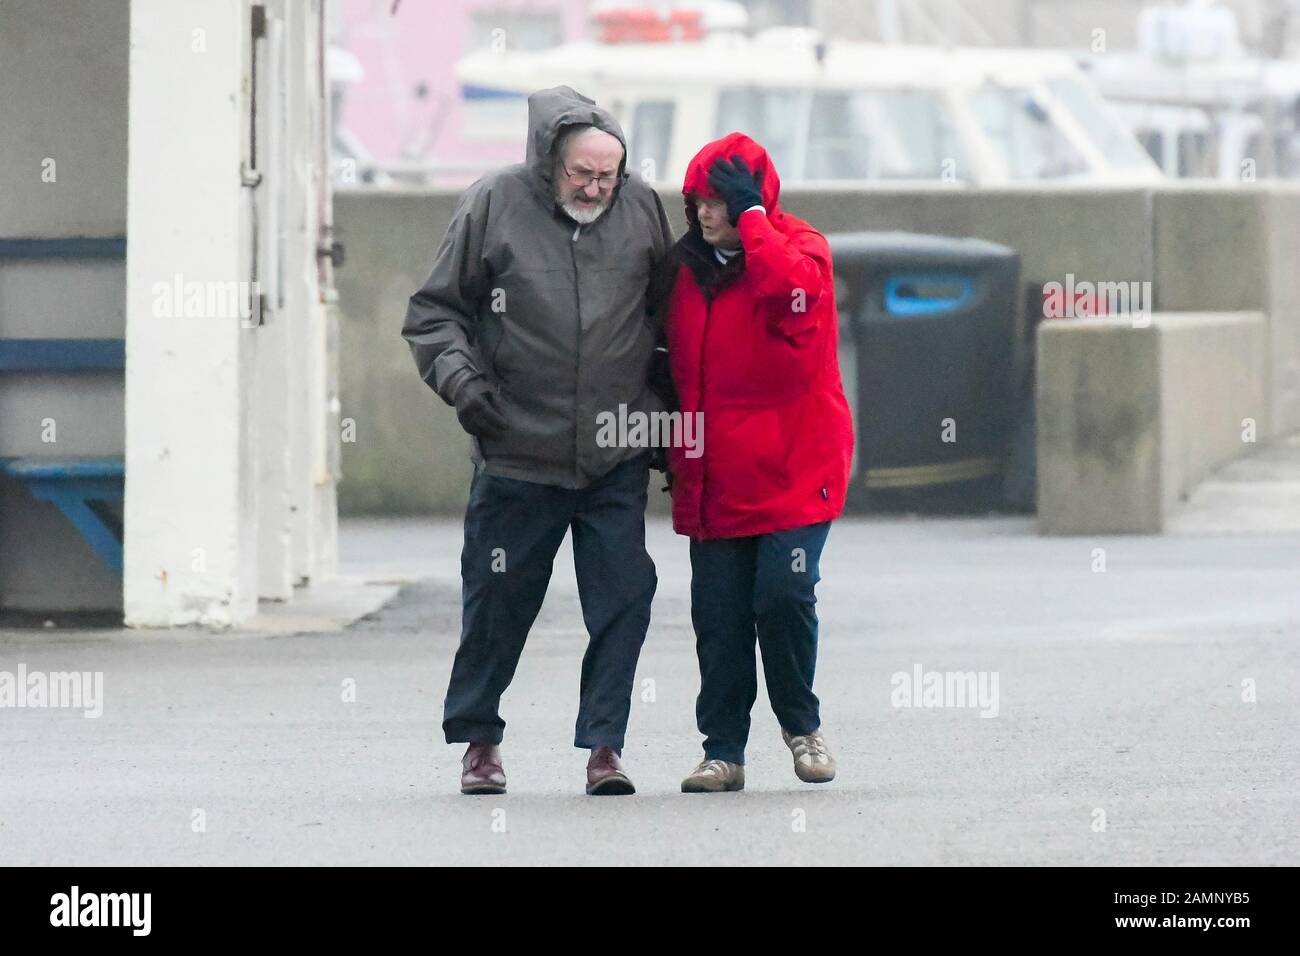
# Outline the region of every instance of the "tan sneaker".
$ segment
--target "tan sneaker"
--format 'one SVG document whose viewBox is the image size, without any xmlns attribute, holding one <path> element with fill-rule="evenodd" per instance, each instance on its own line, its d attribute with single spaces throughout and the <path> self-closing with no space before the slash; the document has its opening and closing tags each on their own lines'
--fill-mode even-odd
<svg viewBox="0 0 1300 956">
<path fill-rule="evenodd" d="M 824 783 L 834 779 L 836 772 L 836 762 L 830 754 L 819 728 L 807 734 L 801 735 L 791 735 L 782 729 L 782 738 L 793 754 L 795 772 L 800 780 L 810 783 Z"/>
<path fill-rule="evenodd" d="M 744 766 L 717 759 L 704 759 L 681 784 L 681 792 L 686 793 L 702 793 L 740 791 L 744 788 Z"/>
</svg>

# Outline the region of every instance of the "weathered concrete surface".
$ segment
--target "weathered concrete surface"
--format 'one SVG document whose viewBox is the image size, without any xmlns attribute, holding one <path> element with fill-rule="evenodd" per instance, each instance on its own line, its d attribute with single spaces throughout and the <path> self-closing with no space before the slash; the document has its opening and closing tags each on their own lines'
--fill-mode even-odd
<svg viewBox="0 0 1300 956">
<path fill-rule="evenodd" d="M 1166 531 L 1179 534 L 1300 532 L 1300 433 L 1259 449 L 1256 453 L 1223 466 L 1199 485 L 1186 502 L 1177 507 L 1169 518 Z"/>
<path fill-rule="evenodd" d="M 467 442 L 452 412 L 419 378 L 399 331 L 409 297 L 426 278 L 457 197 L 450 192 L 340 190 L 335 197 L 335 220 L 349 260 L 337 277 L 342 321 L 341 372 L 342 416 L 356 420 L 356 440 L 343 444 L 340 506 L 343 514 L 455 513 L 463 508 L 468 490 Z M 1022 257 L 1022 285 L 1039 287 L 1049 281 L 1064 281 L 1068 272 L 1093 280 L 1149 281 L 1153 275 L 1150 193 L 1138 188 L 1106 189 L 1041 186 L 977 191 L 951 187 L 901 187 L 845 189 L 790 188 L 782 191 L 782 206 L 827 233 L 862 230 L 906 230 L 952 236 L 975 236 L 1016 248 Z M 686 229 L 679 185 L 661 184 L 660 191 L 676 236 Z"/>
<path fill-rule="evenodd" d="M 1172 181 L 1155 188 L 1107 188 L 1041 185 L 973 190 L 956 187 L 887 185 L 849 190 L 838 188 L 790 188 L 783 191 L 782 206 L 827 233 L 862 230 L 897 230 L 983 238 L 1015 248 L 1021 256 L 1021 283 L 1027 299 L 1049 282 L 1150 282 L 1156 310 L 1164 312 L 1247 311 L 1264 313 L 1266 357 L 1261 383 L 1269 408 L 1261 417 L 1261 442 L 1300 429 L 1300 271 L 1293 268 L 1300 251 L 1300 188 L 1280 183 L 1225 184 Z M 357 441 L 344 445 L 341 505 L 345 514 L 458 512 L 467 494 L 465 442 L 453 415 L 419 379 L 399 334 L 407 298 L 424 280 L 456 199 L 452 192 L 344 190 L 336 196 L 336 221 L 350 255 L 338 279 L 344 321 L 342 359 L 344 412 L 357 422 Z M 684 228 L 680 194 L 666 182 L 659 187 L 676 233 Z M 1089 490 L 1104 506 L 1107 489 Z"/>
<path fill-rule="evenodd" d="M 641 793 L 633 798 L 597 800 L 582 795 L 582 754 L 570 747 L 583 638 L 568 547 L 504 708 L 511 793 L 503 798 L 465 798 L 455 791 L 460 750 L 440 743 L 438 715 L 458 628 L 458 523 L 400 519 L 343 526 L 344 570 L 375 580 L 423 579 L 386 610 L 340 634 L 278 638 L 140 633 L 0 632 L 0 670 L 103 670 L 106 701 L 98 720 L 67 710 L 0 710 L 0 864 L 483 863 L 1300 864 L 1300 694 L 1299 535 L 1042 538 L 1027 519 L 843 521 L 831 533 L 820 591 L 823 632 L 818 684 L 828 737 L 841 763 L 840 779 L 820 789 L 796 781 L 761 691 L 749 753 L 748 789 L 739 795 L 683 796 L 676 787 L 699 755 L 692 710 L 698 680 L 688 616 L 686 547 L 660 522 L 650 530 L 661 586 L 637 681 L 654 681 L 654 702 L 636 698 L 626 758 Z M 922 668 L 998 673 L 999 716 L 983 720 L 973 709 L 910 709 L 891 706 L 891 674 Z M 193 810 L 206 813 L 206 833 L 192 832 Z M 346 680 L 355 681 L 355 703 L 341 700 Z M 1246 680 L 1255 681 L 1256 702 L 1242 700 Z"/>
<path fill-rule="evenodd" d="M 1268 323 L 1268 353 L 1262 381 L 1270 404 L 1270 430 L 1262 435 L 1275 438 L 1300 428 L 1300 271 L 1294 267 L 1300 252 L 1300 191 L 1293 184 L 1245 185 L 1171 180 L 1153 194 L 1155 257 L 1154 291 L 1157 309 L 1164 312 L 1262 311 Z"/>
<path fill-rule="evenodd" d="M 1130 321 L 1112 318 L 1090 318 L 1043 322 L 1037 334 L 1036 441 L 1039 528 L 1046 534 L 1160 532 L 1162 525 L 1161 343 L 1155 325 L 1135 329 Z"/>
<path fill-rule="evenodd" d="M 1162 510 L 1165 520 L 1213 470 L 1251 454 L 1273 438 L 1271 406 L 1268 393 L 1270 359 L 1267 316 L 1259 312 L 1157 314 L 1155 318 L 1161 345 Z"/>
<path fill-rule="evenodd" d="M 1175 509 L 1207 475 L 1226 463 L 1249 454 L 1268 442 L 1272 432 L 1267 382 L 1269 365 L 1268 322 L 1260 312 L 1158 313 L 1145 316 L 1076 319 L 1046 322 L 1039 328 L 1036 396 L 1039 527 L 1047 534 L 1161 532 Z"/>
</svg>

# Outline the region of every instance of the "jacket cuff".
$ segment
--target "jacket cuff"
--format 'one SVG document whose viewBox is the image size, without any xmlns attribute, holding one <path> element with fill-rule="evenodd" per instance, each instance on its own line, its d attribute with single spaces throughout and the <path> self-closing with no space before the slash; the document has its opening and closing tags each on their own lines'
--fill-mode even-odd
<svg viewBox="0 0 1300 956">
<path fill-rule="evenodd" d="M 752 240 L 767 233 L 774 232 L 775 228 L 766 214 L 766 207 L 757 206 L 748 208 L 738 219 L 736 226 L 744 245 L 746 239 Z M 756 209 L 764 214 L 760 216 L 748 216 L 749 212 Z"/>
<path fill-rule="evenodd" d="M 439 393 L 447 404 L 454 406 L 459 391 L 467 381 L 479 374 L 476 370 L 469 366 L 463 366 L 450 375 L 440 386 Z"/>
</svg>

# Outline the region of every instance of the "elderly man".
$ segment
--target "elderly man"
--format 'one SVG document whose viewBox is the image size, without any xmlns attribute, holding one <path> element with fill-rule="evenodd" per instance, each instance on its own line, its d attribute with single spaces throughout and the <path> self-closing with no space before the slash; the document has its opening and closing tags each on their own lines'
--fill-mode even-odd
<svg viewBox="0 0 1300 956">
<path fill-rule="evenodd" d="M 659 196 L 646 184 L 625 172 L 625 136 L 611 114 L 566 86 L 531 94 L 526 162 L 486 175 L 461 195 L 427 282 L 410 300 L 403 329 L 422 379 L 452 406 L 472 442 L 475 463 L 464 527 L 462 631 L 445 701 L 443 728 L 447 743 L 467 743 L 460 788 L 465 793 L 503 793 L 506 783 L 499 747 L 505 724 L 497 711 L 545 595 L 553 563 L 566 532 L 571 530 L 578 587 L 589 642 L 582 665 L 575 746 L 590 750 L 586 789 L 591 795 L 635 792 L 620 763 L 637 660 L 647 630 L 657 577 L 643 540 L 649 457 L 643 448 L 613 447 L 597 439 L 599 415 L 625 408 L 650 413 L 662 407 L 646 384 L 660 324 L 647 312 L 649 279 L 673 243 Z"/>
</svg>

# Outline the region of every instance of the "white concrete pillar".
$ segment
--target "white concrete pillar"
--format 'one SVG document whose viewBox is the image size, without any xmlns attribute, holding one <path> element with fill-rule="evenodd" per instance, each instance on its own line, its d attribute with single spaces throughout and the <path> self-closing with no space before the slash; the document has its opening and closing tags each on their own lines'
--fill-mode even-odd
<svg viewBox="0 0 1300 956">
<path fill-rule="evenodd" d="M 335 298 L 329 262 L 318 260 L 317 248 L 327 241 L 332 206 L 330 194 L 328 89 L 322 59 L 326 41 L 322 0 L 284 2 L 286 22 L 294 41 L 288 48 L 290 114 L 300 120 L 289 125 L 288 138 L 292 183 L 286 258 L 286 291 L 291 338 L 297 346 L 291 368 L 291 416 L 297 424 L 290 435 L 293 569 L 297 582 L 318 581 L 337 573 L 337 510 L 336 503 L 338 415 L 336 376 L 330 375 L 337 314 L 325 304 Z"/>
<path fill-rule="evenodd" d="M 321 0 L 267 0 L 268 25 L 261 87 L 273 93 L 260 112 L 267 150 L 265 190 L 258 195 L 264 207 L 263 285 L 269 303 L 268 321 L 259 334 L 260 435 L 259 524 L 262 598 L 291 599 L 293 587 L 333 576 L 337 569 L 335 484 L 338 470 L 330 467 L 330 441 L 336 437 L 337 405 L 330 402 L 330 328 L 338 319 L 324 304 L 332 295 L 329 269 L 318 262 L 316 251 L 323 241 L 322 222 L 329 219 L 328 119 L 324 89 Z"/>
<path fill-rule="evenodd" d="M 337 484 L 340 479 L 339 313 L 331 259 L 316 256 L 317 249 L 328 248 L 333 239 L 332 163 L 329 145 L 333 139 L 325 51 L 341 21 L 339 0 L 312 0 L 314 61 L 308 66 L 312 73 L 311 94 L 318 104 L 309 112 L 312 119 L 311 141 L 305 146 L 312 196 L 312 262 L 315 277 L 309 306 L 314 346 L 308 353 L 308 418 L 316 424 L 305 432 L 310 437 L 311 541 L 309 572 L 314 580 L 329 579 L 338 571 L 338 533 Z"/>
<path fill-rule="evenodd" d="M 256 453 L 258 420 L 255 371 L 259 329 L 245 327 L 230 292 L 246 292 L 251 270 L 247 190 L 240 181 L 249 141 L 246 77 L 250 38 L 248 9 L 243 0 L 133 0 L 131 18 L 128 204 L 125 541 L 124 619 L 129 626 L 230 625 L 256 613 L 258 581 Z"/>
<path fill-rule="evenodd" d="M 329 578 L 337 571 L 335 480 L 337 403 L 331 401 L 331 273 L 316 260 L 330 206 L 320 0 L 132 0 L 127 312 L 126 622 L 132 626 L 235 625 L 256 614 L 258 599 L 292 600 L 296 586 Z"/>
<path fill-rule="evenodd" d="M 293 484 L 291 445 L 295 430 L 291 398 L 296 369 L 301 360 L 290 326 L 291 307 L 286 294 L 287 240 L 290 229 L 288 206 L 296 190 L 289 171 L 288 127 L 293 117 L 286 48 L 298 45 L 302 38 L 290 38 L 282 0 L 271 0 L 266 5 L 265 25 L 256 39 L 256 71 L 252 78 L 256 95 L 257 164 L 260 178 L 252 197 L 257 209 L 259 284 L 265 307 L 262 326 L 258 331 L 257 408 L 259 441 L 258 478 L 259 592 L 262 599 L 285 601 L 293 598 L 292 536 Z"/>
</svg>

